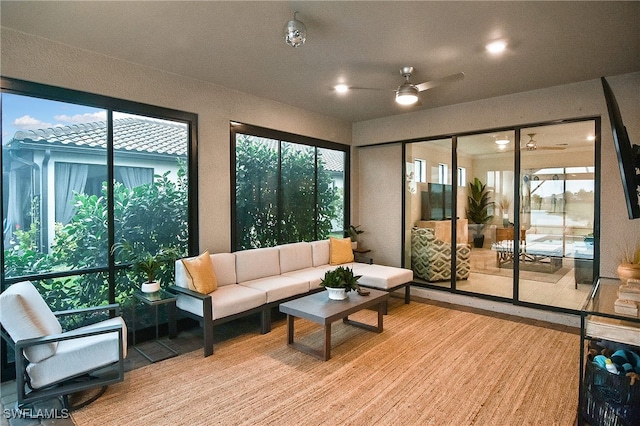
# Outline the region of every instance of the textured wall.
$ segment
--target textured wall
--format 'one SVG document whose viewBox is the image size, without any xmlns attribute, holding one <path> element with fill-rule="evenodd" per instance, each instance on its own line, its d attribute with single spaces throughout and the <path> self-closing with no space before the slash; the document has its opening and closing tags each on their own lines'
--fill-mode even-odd
<svg viewBox="0 0 640 426">
<path fill-rule="evenodd" d="M 577 117 L 602 116 L 602 174 L 601 258 L 600 267 L 602 276 L 614 277 L 620 251 L 625 246 L 640 243 L 640 220 L 628 220 L 617 160 L 600 79 L 583 82 L 452 106 L 357 123 L 353 127 L 353 146 L 471 131 L 478 131 L 491 128 Z M 632 143 L 640 144 L 640 72 L 607 78 L 616 96 Z M 375 215 L 388 217 L 388 222 L 379 225 L 384 234 L 391 233 L 386 227 L 398 224 L 402 213 L 399 205 L 379 204 Z M 378 169 L 388 171 L 401 165 L 399 157 L 389 156 L 379 158 Z M 376 187 L 370 187 L 371 183 L 363 179 L 360 184 L 361 193 L 375 192 Z M 368 215 L 372 213 L 365 209 L 360 209 L 361 222 L 369 222 Z M 393 230 L 397 233 L 403 232 L 399 227 Z"/>
<path fill-rule="evenodd" d="M 232 120 L 346 144 L 351 144 L 351 127 L 350 123 L 322 116 L 293 107 L 213 85 L 115 59 L 4 28 L 1 34 L 1 74 L 5 76 L 186 111 L 199 114 L 199 176 L 200 248 L 216 252 L 230 250 L 230 148 L 229 121 Z"/>
</svg>

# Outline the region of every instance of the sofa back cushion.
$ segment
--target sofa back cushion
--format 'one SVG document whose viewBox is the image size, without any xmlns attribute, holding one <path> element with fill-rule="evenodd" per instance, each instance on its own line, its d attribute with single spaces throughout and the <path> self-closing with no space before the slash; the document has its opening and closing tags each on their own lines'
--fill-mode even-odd
<svg viewBox="0 0 640 426">
<path fill-rule="evenodd" d="M 237 282 L 240 283 L 252 280 L 281 274 L 280 272 L 279 249 L 275 247 L 265 248 L 253 249 L 235 252 L 236 260 L 236 270 Z"/>
<path fill-rule="evenodd" d="M 0 296 L 0 322 L 14 342 L 21 340 L 62 333 L 62 328 L 56 317 L 50 309 L 38 291 L 31 282 L 23 281 L 9 286 Z M 58 342 L 34 346 L 24 349 L 24 355 L 31 362 L 35 363 L 45 360 L 56 353 Z"/>
<path fill-rule="evenodd" d="M 313 266 L 312 251 L 310 243 L 306 242 L 300 242 L 298 243 L 294 243 L 278 246 L 280 253 L 280 271 L 282 273 L 309 268 Z"/>
<path fill-rule="evenodd" d="M 319 266 L 328 265 L 330 258 L 330 250 L 329 239 L 311 242 L 313 266 L 315 267 Z"/>
<path fill-rule="evenodd" d="M 236 283 L 235 262 L 235 254 L 231 253 L 218 253 L 209 255 L 212 263 L 217 282 L 217 287 Z M 183 264 L 182 260 L 178 259 L 175 263 L 175 285 L 189 289 L 197 292 L 191 278 Z"/>
</svg>

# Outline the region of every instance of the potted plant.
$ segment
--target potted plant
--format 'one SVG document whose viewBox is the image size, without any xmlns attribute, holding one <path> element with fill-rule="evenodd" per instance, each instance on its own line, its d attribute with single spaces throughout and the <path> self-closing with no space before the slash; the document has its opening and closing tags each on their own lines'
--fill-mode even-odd
<svg viewBox="0 0 640 426">
<path fill-rule="evenodd" d="M 156 277 L 160 271 L 162 266 L 167 263 L 172 263 L 180 257 L 180 252 L 174 247 L 161 247 L 154 255 L 147 250 L 137 251 L 127 242 L 115 244 L 112 250 L 114 252 L 119 250 L 128 254 L 127 258 L 132 262 L 133 270 L 137 273 L 142 274 L 147 280 L 141 284 L 141 290 L 146 293 L 157 292 L 160 288 L 160 283 L 156 281 Z"/>
<path fill-rule="evenodd" d="M 486 189 L 486 184 L 483 184 L 478 178 L 474 178 L 474 182 L 469 182 L 469 186 L 467 217 L 470 222 L 475 225 L 475 233 L 473 238 L 474 242 L 474 247 L 478 248 L 482 248 L 484 244 L 484 234 L 482 233 L 487 223 L 493 219 L 493 215 L 489 215 L 489 208 L 494 206 L 495 202 L 491 201 L 490 191 Z"/>
<path fill-rule="evenodd" d="M 352 248 L 357 248 L 357 243 L 358 235 L 359 235 L 365 232 L 364 231 L 360 229 L 360 225 L 354 226 L 355 225 L 350 225 L 345 231 L 350 238 L 352 242 Z"/>
<path fill-rule="evenodd" d="M 620 264 L 617 269 L 618 276 L 624 285 L 630 279 L 636 279 L 640 280 L 640 242 L 633 248 L 626 247 L 623 253 Z"/>
<path fill-rule="evenodd" d="M 352 268 L 339 266 L 336 269 L 326 272 L 324 277 L 321 281 L 320 286 L 327 288 L 329 299 L 336 300 L 343 300 L 347 298 L 347 293 L 352 290 L 359 290 L 358 280 L 361 278 L 361 275 L 354 275 Z"/>
</svg>

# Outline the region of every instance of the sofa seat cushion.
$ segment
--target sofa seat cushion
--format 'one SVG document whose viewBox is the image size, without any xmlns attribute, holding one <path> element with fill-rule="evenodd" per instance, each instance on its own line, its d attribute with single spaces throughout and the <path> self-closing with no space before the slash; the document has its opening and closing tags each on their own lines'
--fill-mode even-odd
<svg viewBox="0 0 640 426">
<path fill-rule="evenodd" d="M 334 268 L 327 266 L 326 267 L 312 268 L 308 268 L 295 271 L 288 272 L 283 274 L 283 276 L 289 276 L 310 282 L 309 283 L 308 291 L 313 291 L 318 289 L 321 281 L 324 277 L 326 271 Z"/>
<path fill-rule="evenodd" d="M 262 291 L 266 294 L 266 302 L 271 303 L 297 295 L 307 293 L 309 290 L 309 284 L 308 280 L 290 276 L 278 275 L 239 283 L 240 286 L 244 286 L 251 289 Z"/>
<path fill-rule="evenodd" d="M 353 267 L 355 275 L 362 275 L 359 281 L 359 284 L 365 286 L 379 289 L 388 290 L 410 282 L 413 280 L 413 271 L 409 269 L 381 265 L 357 264 Z"/>
<path fill-rule="evenodd" d="M 118 332 L 113 332 L 98 335 L 59 341 L 55 355 L 36 363 L 30 363 L 26 368 L 32 387 L 41 388 L 73 376 L 117 362 L 119 358 Z M 123 352 L 123 357 L 126 357 L 126 345 L 127 329 L 125 323 L 120 316 L 97 323 L 75 329 L 72 331 L 88 331 L 107 326 L 121 325 L 124 339 Z"/>
<path fill-rule="evenodd" d="M 212 319 L 215 320 L 256 308 L 266 303 L 266 296 L 265 292 L 236 284 L 221 286 L 214 292 L 210 294 L 212 301 Z M 193 297 L 181 294 L 178 294 L 176 304 L 178 308 L 198 316 L 203 317 L 203 305 L 201 301 Z"/>
<path fill-rule="evenodd" d="M 300 242 L 298 243 L 294 243 L 278 246 L 280 257 L 280 270 L 281 274 L 293 271 L 309 268 L 313 266 L 312 253 L 312 248 L 310 243 L 306 242 Z"/>
</svg>

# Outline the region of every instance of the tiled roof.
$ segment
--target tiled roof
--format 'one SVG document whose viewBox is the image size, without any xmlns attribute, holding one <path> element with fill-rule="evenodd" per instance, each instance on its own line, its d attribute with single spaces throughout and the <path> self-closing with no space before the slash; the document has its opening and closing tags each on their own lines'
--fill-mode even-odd
<svg viewBox="0 0 640 426">
<path fill-rule="evenodd" d="M 183 124 L 135 118 L 114 119 L 114 148 L 121 153 L 126 151 L 177 156 L 186 156 L 188 143 L 187 126 Z M 17 131 L 10 143 L 20 142 L 34 144 L 42 144 L 44 148 L 48 146 L 71 146 L 88 148 L 93 147 L 106 149 L 106 140 L 107 130 L 105 121 L 25 131 Z"/>
</svg>

